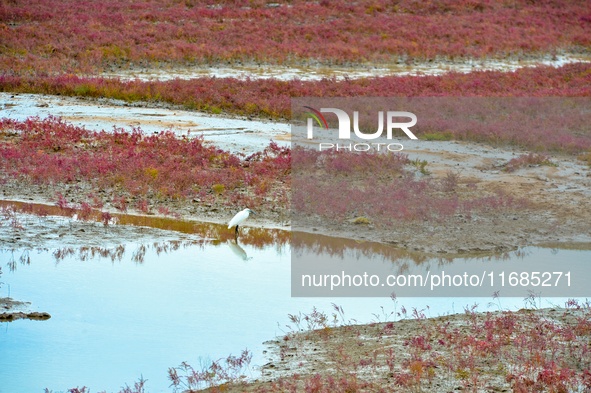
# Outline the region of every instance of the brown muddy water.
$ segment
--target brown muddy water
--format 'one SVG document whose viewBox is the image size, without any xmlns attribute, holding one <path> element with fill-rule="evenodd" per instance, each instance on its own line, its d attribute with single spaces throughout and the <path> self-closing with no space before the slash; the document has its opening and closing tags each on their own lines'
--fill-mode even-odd
<svg viewBox="0 0 591 393">
<path fill-rule="evenodd" d="M 201 233 L 200 239 L 178 241 L 138 240 L 105 247 L 76 246 L 40 248 L 9 248 L 0 243 L 0 265 L 3 271 L 0 295 L 32 302 L 32 310 L 49 312 L 53 318 L 46 321 L 21 320 L 0 325 L 0 392 L 65 391 L 73 387 L 87 386 L 93 391 L 114 392 L 142 377 L 147 380 L 146 392 L 170 392 L 167 369 L 186 361 L 197 367 L 247 348 L 254 354 L 249 376 L 254 379 L 260 376 L 258 368 L 268 361 L 263 342 L 290 331 L 287 314 L 308 313 L 315 307 L 329 314 L 333 312 L 333 303 L 344 308 L 346 322 L 363 323 L 396 319 L 403 305 L 409 311 L 415 309 L 429 317 L 461 312 L 476 303 L 481 311 L 563 305 L 567 298 L 534 298 L 524 301 L 523 297 L 493 299 L 489 297 L 400 297 L 394 301 L 387 296 L 369 297 L 291 297 L 292 255 L 305 256 L 338 264 L 354 260 L 367 267 L 388 265 L 395 274 L 415 270 L 421 272 L 470 264 L 491 264 L 508 269 L 523 260 L 546 266 L 560 266 L 568 262 L 584 268 L 576 275 L 588 282 L 588 263 L 591 259 L 591 252 L 587 250 L 546 248 L 529 248 L 501 255 L 451 259 L 435 259 L 424 255 L 407 253 L 388 245 L 332 238 L 318 235 L 246 227 L 237 243 L 219 234 L 227 232 L 223 225 L 190 223 L 166 219 L 168 229 Z M 158 218 L 127 216 L 128 224 L 157 226 L 165 222 Z"/>
</svg>

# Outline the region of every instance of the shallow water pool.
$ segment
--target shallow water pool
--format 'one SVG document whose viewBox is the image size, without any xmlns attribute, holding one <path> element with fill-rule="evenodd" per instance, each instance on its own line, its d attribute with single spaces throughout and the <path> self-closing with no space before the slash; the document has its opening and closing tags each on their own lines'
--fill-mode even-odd
<svg viewBox="0 0 591 393">
<path fill-rule="evenodd" d="M 32 309 L 51 313 L 52 318 L 46 321 L 21 320 L 0 325 L 0 392 L 41 392 L 45 388 L 57 392 L 85 385 L 93 391 L 117 392 L 142 377 L 147 380 L 146 392 L 170 392 L 167 370 L 185 361 L 195 366 L 233 354 L 237 355 L 246 347 L 252 352 L 251 377 L 257 378 L 257 367 L 266 363 L 263 342 L 289 331 L 287 313 L 310 312 L 313 306 L 330 314 L 333 302 L 343 307 L 346 319 L 364 323 L 381 320 L 395 308 L 394 302 L 388 298 L 292 298 L 290 294 L 290 244 L 256 246 L 224 242 L 192 241 L 142 244 L 129 243 L 111 249 L 7 250 L 0 252 L 0 261 L 3 271 L 0 295 L 32 302 Z M 499 302 L 486 306 L 493 299 L 477 298 L 406 298 L 397 300 L 396 307 L 417 308 L 432 316 L 462 312 L 465 306 L 479 303 L 482 310 L 499 308 Z M 502 299 L 502 308 L 513 309 L 525 306 L 522 298 Z M 556 258 L 570 258 L 590 251 L 564 251 L 557 252 Z M 318 253 L 331 254 L 331 250 L 315 248 Z M 562 305 L 565 299 L 552 299 L 552 303 Z"/>
</svg>

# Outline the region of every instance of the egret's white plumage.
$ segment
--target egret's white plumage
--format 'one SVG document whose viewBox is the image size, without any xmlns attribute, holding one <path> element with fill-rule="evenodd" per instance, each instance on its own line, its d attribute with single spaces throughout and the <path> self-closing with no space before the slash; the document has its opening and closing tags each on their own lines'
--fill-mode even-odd
<svg viewBox="0 0 591 393">
<path fill-rule="evenodd" d="M 232 228 L 232 227 L 236 226 L 236 234 L 238 233 L 238 229 L 239 225 L 243 223 L 249 216 L 252 212 L 252 214 L 256 214 L 255 212 L 248 208 L 245 209 L 237 213 L 230 221 L 228 225 L 228 229 Z"/>
</svg>

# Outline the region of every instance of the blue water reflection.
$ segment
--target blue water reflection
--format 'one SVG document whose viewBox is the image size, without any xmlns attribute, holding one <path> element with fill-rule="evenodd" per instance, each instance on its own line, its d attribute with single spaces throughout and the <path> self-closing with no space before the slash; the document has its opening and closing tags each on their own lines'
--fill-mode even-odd
<svg viewBox="0 0 591 393">
<path fill-rule="evenodd" d="M 388 298 L 291 298 L 290 293 L 290 245 L 255 246 L 241 244 L 196 242 L 186 244 L 160 245 L 125 244 L 123 248 L 104 253 L 75 250 L 53 250 L 29 251 L 30 264 L 18 262 L 23 250 L 0 251 L 0 261 L 3 272 L 0 295 L 32 302 L 33 309 L 51 313 L 52 319 L 45 321 L 21 320 L 0 325 L 0 392 L 41 392 L 45 388 L 58 392 L 77 386 L 87 386 L 93 391 L 118 392 L 120 388 L 142 377 L 147 379 L 146 392 L 170 392 L 167 370 L 185 361 L 195 365 L 239 353 L 246 347 L 254 354 L 252 365 L 266 364 L 263 342 L 287 331 L 288 313 L 308 312 L 315 306 L 330 314 L 333 302 L 343 307 L 346 318 L 366 323 L 394 310 L 394 302 Z M 424 309 L 427 317 L 463 311 L 465 306 L 479 302 L 484 310 L 491 299 L 410 298 L 398 300 L 398 307 Z M 502 299 L 502 307 L 510 309 L 524 307 L 523 299 Z M 565 299 L 551 299 L 555 304 L 563 304 Z M 252 376 L 256 378 L 257 372 L 253 367 Z"/>
</svg>

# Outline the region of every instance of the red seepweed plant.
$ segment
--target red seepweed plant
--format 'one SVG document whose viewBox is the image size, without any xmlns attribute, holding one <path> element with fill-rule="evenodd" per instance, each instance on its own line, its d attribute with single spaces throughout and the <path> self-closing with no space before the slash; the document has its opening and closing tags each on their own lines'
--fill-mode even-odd
<svg viewBox="0 0 591 393">
<path fill-rule="evenodd" d="M 272 143 L 261 152 L 245 159 L 213 147 L 206 147 L 200 138 L 190 139 L 178 138 L 171 132 L 163 132 L 157 135 L 144 135 L 139 128 L 127 132 L 121 129 L 115 129 L 111 132 L 92 132 L 71 125 L 58 118 L 49 117 L 43 120 L 33 118 L 22 122 L 8 119 L 0 119 L 0 135 L 4 136 L 0 144 L 1 166 L 5 179 L 19 179 L 39 184 L 75 184 L 81 181 L 112 196 L 110 202 L 121 211 L 126 211 L 130 199 L 138 199 L 141 211 L 150 211 L 146 199 L 153 202 L 198 198 L 205 202 L 214 202 L 230 206 L 239 206 L 246 202 L 255 203 L 266 198 L 272 198 L 274 203 L 287 204 L 288 193 L 283 189 L 289 186 L 290 162 L 290 150 Z M 60 193 L 57 204 L 63 208 L 69 207 L 69 203 Z M 93 206 L 100 207 L 103 201 L 93 194 Z M 223 185 L 223 192 L 214 192 L 211 187 L 217 184 Z"/>
<path fill-rule="evenodd" d="M 485 195 L 470 192 L 466 187 L 462 193 L 456 192 L 459 175 L 450 173 L 443 181 L 419 175 L 415 163 L 404 154 L 358 153 L 345 151 L 327 150 L 319 152 L 295 146 L 293 152 L 293 174 L 292 207 L 296 221 L 302 217 L 317 216 L 340 222 L 349 221 L 355 224 L 373 224 L 378 227 L 386 227 L 394 225 L 400 221 L 443 221 L 459 214 L 469 215 L 481 212 L 524 208 L 528 204 L 523 200 L 514 198 L 499 191 L 493 191 Z M 425 168 L 419 169 L 422 172 L 426 172 Z"/>
<path fill-rule="evenodd" d="M 211 391 L 240 392 L 362 392 L 491 391 L 533 392 L 588 392 L 591 388 L 591 346 L 589 339 L 591 332 L 591 305 L 571 300 L 562 308 L 476 313 L 473 307 L 466 307 L 464 314 L 427 319 L 422 310 L 414 310 L 409 314 L 402 306 L 394 322 L 384 322 L 361 325 L 344 319 L 344 311 L 336 306 L 332 316 L 314 309 L 308 314 L 297 313 L 289 316 L 288 332 L 277 344 L 273 361 L 263 367 L 264 382 L 246 380 L 241 372 L 235 372 L 234 362 L 226 364 L 221 360 L 202 370 L 196 370 L 187 363 L 169 370 L 169 376 L 175 388 L 192 391 L 206 387 Z"/>
<path fill-rule="evenodd" d="M 446 59 L 524 57 L 532 53 L 554 53 L 566 50 L 576 51 L 590 47 L 591 17 L 586 2 L 550 0 L 534 2 L 519 0 L 508 2 L 492 2 L 484 0 L 441 1 L 428 3 L 406 0 L 394 3 L 384 0 L 364 0 L 353 2 L 319 1 L 227 1 L 217 5 L 205 0 L 172 1 L 162 0 L 147 2 L 93 1 L 82 3 L 73 0 L 39 1 L 15 0 L 1 4 L 0 12 L 0 40 L 4 43 L 0 58 L 0 70 L 19 75 L 94 72 L 101 69 L 130 66 L 246 63 L 295 64 L 306 63 L 343 64 L 411 62 L 417 59 L 430 60 L 442 57 Z"/>
<path fill-rule="evenodd" d="M 258 391 L 277 392 L 289 389 L 308 392 L 351 391 L 399 391 L 406 392 L 463 390 L 477 392 L 485 390 L 523 392 L 587 392 L 591 387 L 591 347 L 589 340 L 591 333 L 591 308 L 589 304 L 571 300 L 562 308 L 478 313 L 468 306 L 463 315 L 427 319 L 421 311 L 415 310 L 410 318 L 404 311 L 398 314 L 398 321 L 364 325 L 345 323 L 341 328 L 331 324 L 328 316 L 313 319 L 325 322 L 314 330 L 302 330 L 299 324 L 285 338 L 281 348 L 294 359 L 289 362 L 304 365 L 299 374 L 286 375 L 271 382 Z M 312 316 L 304 314 L 299 316 L 300 320 Z M 325 371 L 314 372 L 318 368 Z"/>
</svg>

